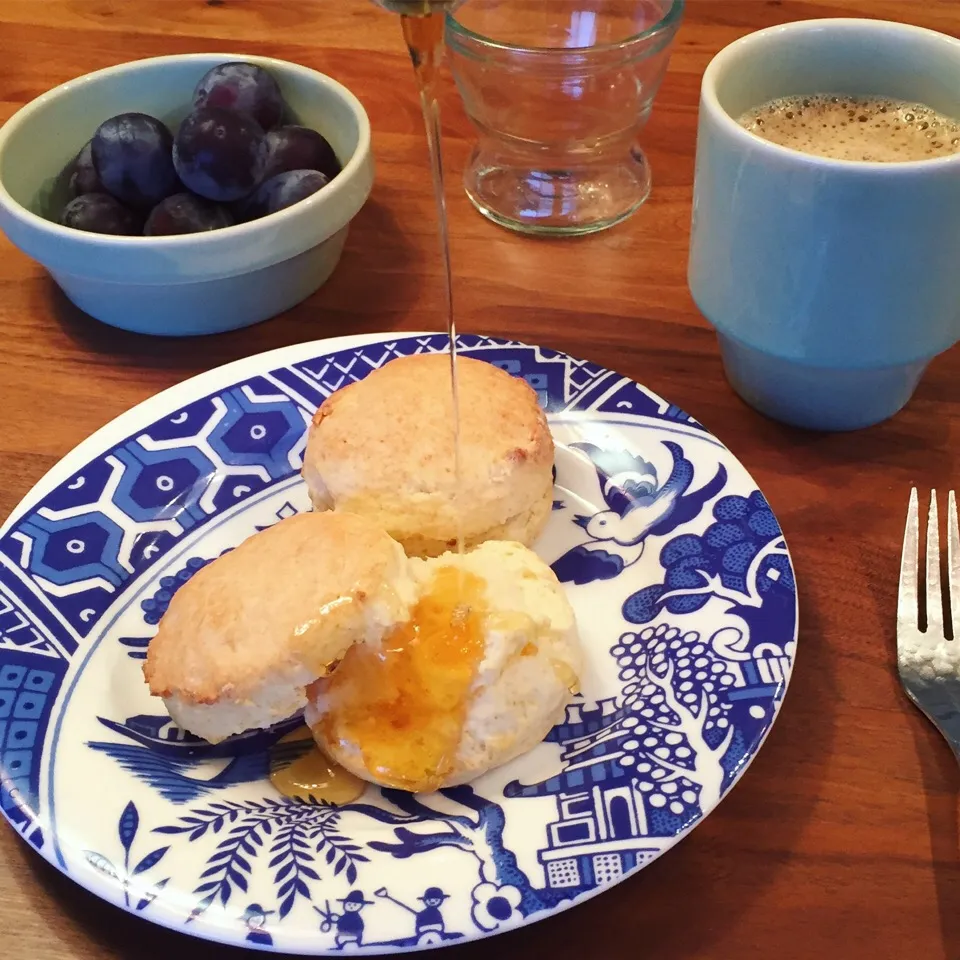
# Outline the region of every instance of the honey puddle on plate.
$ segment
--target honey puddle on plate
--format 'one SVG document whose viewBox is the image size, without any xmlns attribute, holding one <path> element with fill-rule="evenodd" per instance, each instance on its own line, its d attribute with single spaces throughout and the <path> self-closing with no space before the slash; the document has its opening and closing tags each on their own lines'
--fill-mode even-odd
<svg viewBox="0 0 960 960">
<path fill-rule="evenodd" d="M 271 783 L 284 796 L 306 800 L 312 799 L 339 805 L 350 803 L 361 796 L 366 786 L 364 782 L 324 755 L 312 742 L 313 738 L 308 728 L 300 727 L 280 739 L 271 751 L 270 774 Z M 303 740 L 311 741 L 310 745 L 300 746 Z M 291 762 L 290 755 L 296 757 Z"/>
<path fill-rule="evenodd" d="M 323 739 L 351 753 L 359 752 L 367 769 L 381 782 L 402 789 L 420 792 L 435 790 L 454 766 L 475 674 L 484 654 L 485 580 L 454 565 L 438 570 L 432 583 L 415 606 L 410 621 L 394 630 L 379 646 L 360 644 L 352 646 L 330 678 L 319 682 L 326 709 L 320 722 Z"/>
</svg>

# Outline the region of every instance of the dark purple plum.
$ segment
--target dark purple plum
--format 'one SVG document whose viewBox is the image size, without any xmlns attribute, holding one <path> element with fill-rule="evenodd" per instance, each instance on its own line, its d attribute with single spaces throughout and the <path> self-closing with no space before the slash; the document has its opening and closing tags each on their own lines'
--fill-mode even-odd
<svg viewBox="0 0 960 960">
<path fill-rule="evenodd" d="M 142 219 L 113 196 L 103 193 L 86 193 L 75 198 L 66 205 L 61 214 L 60 223 L 65 226 L 84 231 L 105 234 L 130 236 L 141 233 Z"/>
<path fill-rule="evenodd" d="M 234 224 L 234 219 L 227 209 L 190 193 L 177 193 L 166 198 L 152 210 L 146 221 L 143 232 L 147 236 L 189 234 L 219 229 Z"/>
<path fill-rule="evenodd" d="M 88 141 L 81 150 L 73 162 L 69 182 L 70 197 L 75 197 L 88 193 L 103 193 L 107 192 L 102 184 L 93 164 L 92 151 L 92 142 Z"/>
<path fill-rule="evenodd" d="M 295 170 L 282 172 L 264 181 L 252 196 L 242 203 L 238 211 L 238 216 L 244 220 L 251 220 L 271 214 L 293 205 L 316 192 L 328 184 L 329 180 L 323 173 L 313 170 Z"/>
<path fill-rule="evenodd" d="M 269 132 L 267 137 L 270 153 L 264 177 L 266 179 L 282 172 L 307 169 L 319 171 L 331 180 L 339 173 L 342 167 L 329 142 L 318 132 L 306 127 L 294 125 L 288 125 Z"/>
<path fill-rule="evenodd" d="M 198 195 L 216 202 L 229 202 L 243 198 L 256 188 L 262 179 L 268 157 L 268 150 L 263 130 L 251 116 L 215 107 L 195 109 L 181 124 L 174 143 L 173 160 L 176 171 L 185 186 Z"/>
<path fill-rule="evenodd" d="M 270 130 L 280 123 L 285 108 L 281 92 L 275 80 L 266 70 L 254 64 L 243 62 L 227 62 L 213 67 L 202 77 L 194 91 L 193 104 L 195 108 L 212 107 L 244 113 L 253 117 L 264 130 Z"/>
<path fill-rule="evenodd" d="M 93 164 L 101 182 L 108 192 L 127 205 L 146 211 L 180 188 L 172 159 L 172 134 L 157 118 L 139 113 L 125 113 L 110 118 L 99 126 L 91 142 Z"/>
</svg>

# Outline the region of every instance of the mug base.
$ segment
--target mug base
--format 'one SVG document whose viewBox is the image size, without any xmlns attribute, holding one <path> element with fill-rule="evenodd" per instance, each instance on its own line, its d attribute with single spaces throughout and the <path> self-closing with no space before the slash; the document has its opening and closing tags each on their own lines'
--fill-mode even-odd
<svg viewBox="0 0 960 960">
<path fill-rule="evenodd" d="M 728 381 L 738 395 L 752 407 L 772 419 L 807 430 L 834 432 L 852 431 L 875 425 L 888 419 L 900 411 L 911 398 L 928 364 L 928 359 L 893 367 L 856 369 L 842 369 L 819 367 L 788 360 L 758 350 L 718 333 L 722 359 Z"/>
</svg>

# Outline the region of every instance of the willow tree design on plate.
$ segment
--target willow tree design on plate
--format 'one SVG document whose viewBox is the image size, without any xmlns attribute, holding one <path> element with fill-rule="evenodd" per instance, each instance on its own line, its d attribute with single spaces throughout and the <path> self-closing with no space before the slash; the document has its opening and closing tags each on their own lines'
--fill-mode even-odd
<svg viewBox="0 0 960 960">
<path fill-rule="evenodd" d="M 340 820 L 345 810 L 314 800 L 264 798 L 260 800 L 214 802 L 192 809 L 175 824 L 153 828 L 155 833 L 186 836 L 190 843 L 198 841 L 209 833 L 223 835 L 221 840 L 207 858 L 206 865 L 193 892 L 200 897 L 188 919 L 193 920 L 216 903 L 226 907 L 235 892 L 246 893 L 253 874 L 269 853 L 268 871 L 274 871 L 273 880 L 279 902 L 279 917 L 284 918 L 300 899 L 313 900 L 312 884 L 343 874 L 350 885 L 357 879 L 357 864 L 369 862 L 359 846 L 341 833 Z"/>
<path fill-rule="evenodd" d="M 620 679 L 625 681 L 623 708 L 609 728 L 596 737 L 617 737 L 621 753 L 616 762 L 634 773 L 636 784 L 653 814 L 664 809 L 679 817 L 712 808 L 720 798 L 730 772 L 744 753 L 744 742 L 727 715 L 732 708 L 724 695 L 737 679 L 694 630 L 682 634 L 678 628 L 663 624 L 637 633 L 625 633 L 611 651 L 621 668 Z"/>
<path fill-rule="evenodd" d="M 555 727 L 545 739 L 561 744 L 562 772 L 536 784 L 513 782 L 504 787 L 506 797 L 557 796 L 559 817 L 548 861 L 571 845 L 577 848 L 571 857 L 592 856 L 611 857 L 631 848 L 634 859 L 621 860 L 622 869 L 630 869 L 653 849 L 647 844 L 632 848 L 621 841 L 645 837 L 671 837 L 716 804 L 746 752 L 747 741 L 731 695 L 739 681 L 736 671 L 712 642 L 701 639 L 700 633 L 663 623 L 623 634 L 610 651 L 618 666 L 622 690 L 619 696 L 599 701 L 595 706 L 571 705 L 565 722 Z M 631 800 L 622 794 L 626 785 L 634 791 Z"/>
</svg>

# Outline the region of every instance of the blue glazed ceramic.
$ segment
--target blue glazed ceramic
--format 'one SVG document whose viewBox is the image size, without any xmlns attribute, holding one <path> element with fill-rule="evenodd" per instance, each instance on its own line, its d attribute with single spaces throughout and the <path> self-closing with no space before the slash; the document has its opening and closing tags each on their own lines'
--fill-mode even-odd
<svg viewBox="0 0 960 960">
<path fill-rule="evenodd" d="M 929 362 L 960 340 L 960 231 L 960 154 L 894 163 L 825 158 L 772 143 L 741 127 L 736 118 L 769 100 L 800 93 L 871 94 L 928 105 L 950 117 L 956 114 L 960 71 L 960 39 L 907 24 L 874 19 L 828 18 L 780 24 L 748 34 L 723 49 L 710 63 L 702 78 L 688 282 L 698 307 L 717 332 L 727 379 L 743 400 L 770 417 L 802 428 L 830 431 L 860 430 L 893 416 L 910 400 Z"/>
<path fill-rule="evenodd" d="M 20 109 L 0 127 L 0 228 L 14 245 L 43 265 L 72 302 L 102 322 L 139 333 L 164 336 L 192 336 L 223 332 L 257 323 L 295 306 L 326 282 L 339 262 L 350 224 L 367 199 L 375 177 L 369 120 L 358 98 L 332 78 L 296 63 L 249 55 L 205 53 L 171 55 L 128 62 L 91 73 L 53 88 Z M 233 60 L 253 61 L 267 70 L 278 82 L 294 119 L 325 134 L 344 166 L 342 172 L 322 191 L 267 217 L 225 229 L 194 234 L 157 237 L 118 237 L 70 229 L 52 221 L 65 201 L 61 174 L 103 120 L 120 112 L 135 111 L 154 115 L 175 131 L 188 111 L 196 84 L 210 67 Z"/>
<path fill-rule="evenodd" d="M 535 549 L 553 565 L 577 612 L 587 660 L 582 694 L 540 747 L 468 785 L 426 796 L 369 787 L 360 801 L 340 808 L 282 798 L 267 780 L 270 748 L 297 720 L 211 746 L 176 728 L 142 682 L 141 667 L 147 645 L 173 593 L 198 569 L 254 532 L 309 506 L 299 472 L 309 416 L 326 395 L 400 355 L 447 348 L 444 335 L 388 340 L 379 335 L 294 346 L 216 369 L 154 397 L 87 439 L 38 484 L 0 531 L 0 807 L 15 831 L 64 873 L 105 900 L 156 923 L 222 943 L 301 954 L 412 950 L 483 937 L 543 918 L 592 896 L 653 861 L 711 812 L 748 766 L 777 715 L 791 671 L 798 625 L 794 572 L 777 520 L 747 472 L 723 445 L 683 411 L 616 373 L 544 348 L 472 336 L 460 338 L 465 351 L 525 378 L 539 393 L 557 443 L 555 503 L 550 523 Z"/>
</svg>

